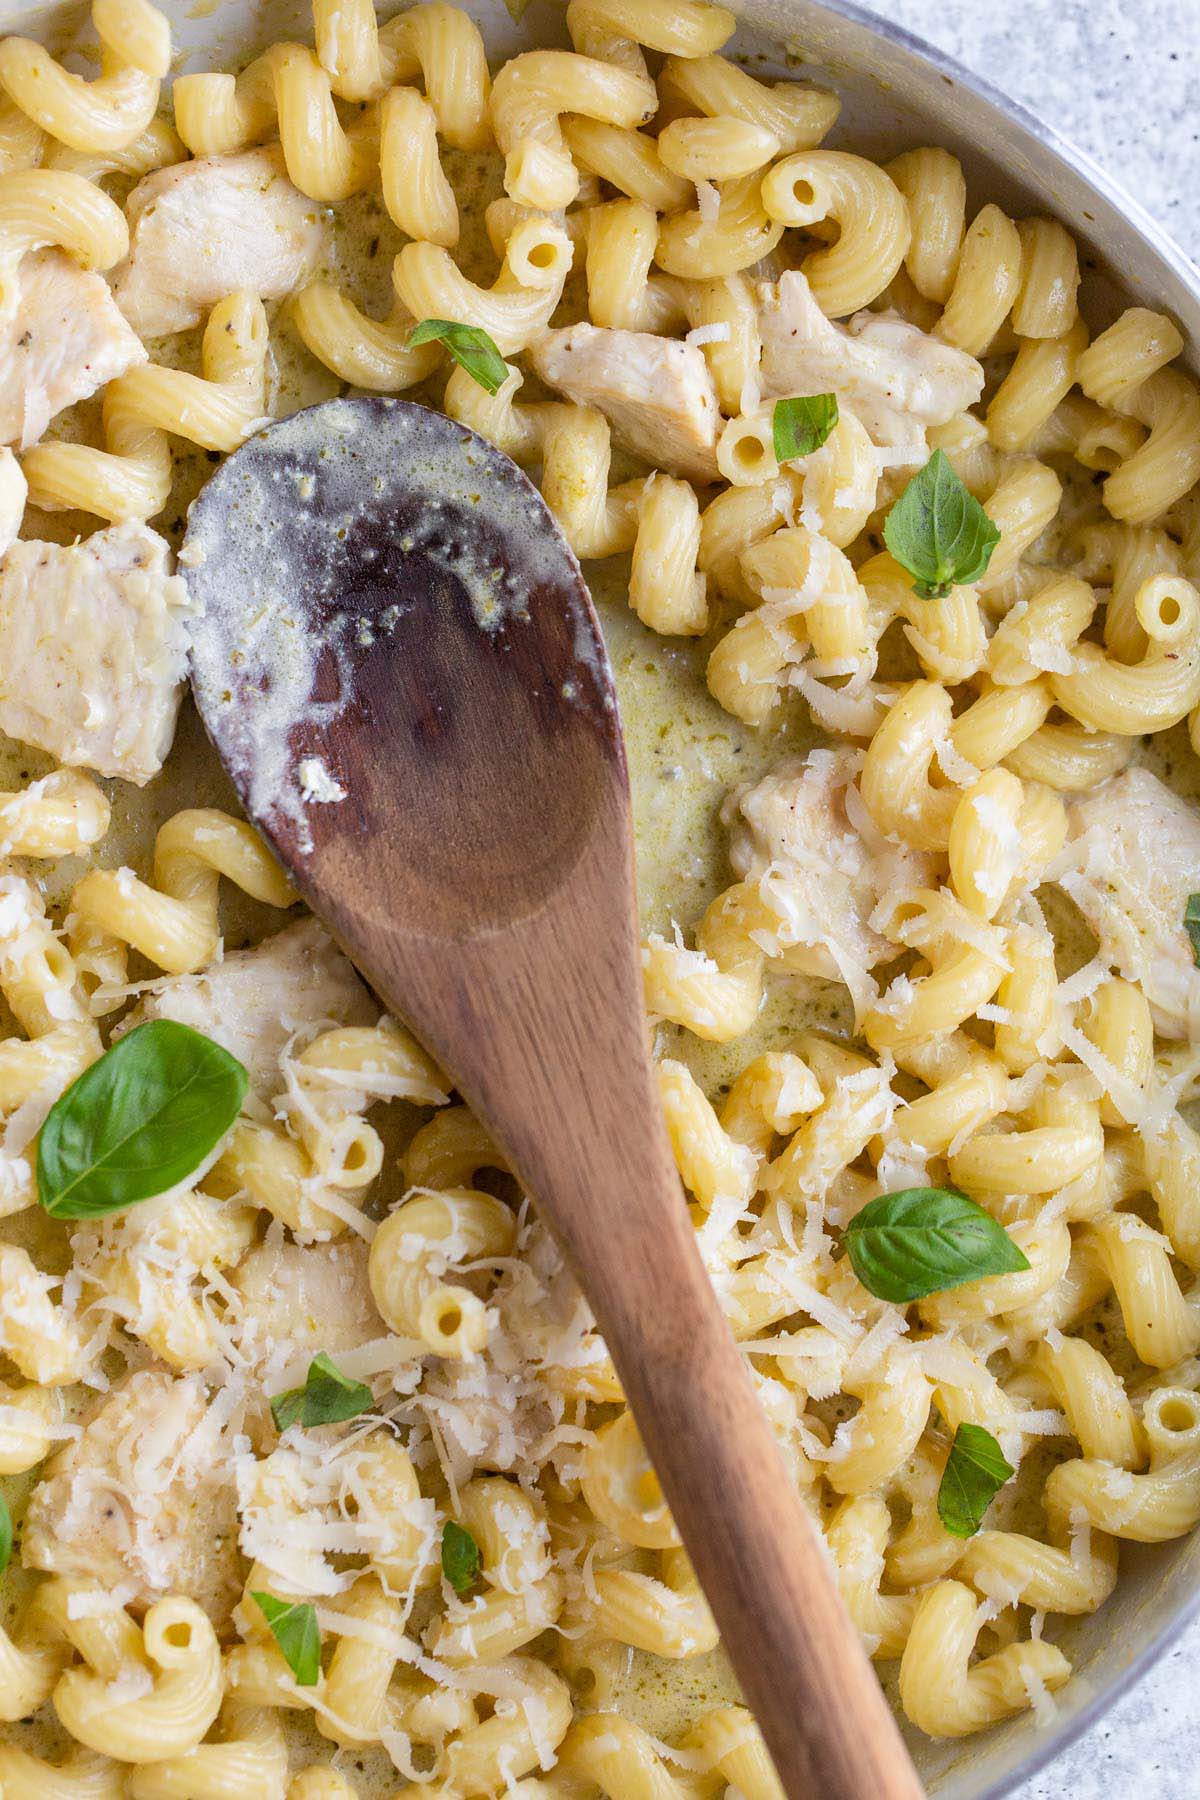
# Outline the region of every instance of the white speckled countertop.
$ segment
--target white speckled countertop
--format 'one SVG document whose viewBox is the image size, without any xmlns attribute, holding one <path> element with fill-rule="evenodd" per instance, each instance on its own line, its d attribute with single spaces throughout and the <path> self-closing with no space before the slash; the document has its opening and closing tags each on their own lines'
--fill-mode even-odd
<svg viewBox="0 0 1200 1800">
<path fill-rule="evenodd" d="M 992 0 L 865 0 L 875 9 L 951 54 L 1041 115 L 1116 176 L 1172 234 L 1193 259 L 1200 261 L 1200 115 L 1195 103 L 1195 74 L 1200 55 L 1200 0 L 1007 0 L 1001 7 Z M 1200 1800 L 1200 1622 L 1183 1636 L 1102 1720 L 1036 1777 L 1013 1791 L 1014 1800 Z"/>
</svg>

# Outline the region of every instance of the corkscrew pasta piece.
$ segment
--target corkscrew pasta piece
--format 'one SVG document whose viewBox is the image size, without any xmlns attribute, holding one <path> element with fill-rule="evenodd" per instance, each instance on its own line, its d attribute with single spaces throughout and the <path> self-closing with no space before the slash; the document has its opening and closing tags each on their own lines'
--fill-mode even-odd
<svg viewBox="0 0 1200 1800">
<path fill-rule="evenodd" d="M 511 1655 L 555 1623 L 565 1595 L 562 1574 L 551 1564 L 544 1509 L 515 1483 L 496 1477 L 477 1479 L 461 1491 L 460 1515 L 480 1549 L 480 1570 L 487 1592 L 452 1604 L 434 1631 L 430 1647 L 433 1657 L 454 1666 L 496 1662 Z"/>
<path fill-rule="evenodd" d="M 1156 1369 L 1168 1369 L 1194 1352 L 1200 1342 L 1200 1323 L 1185 1299 L 1171 1263 L 1171 1244 L 1132 1213 L 1115 1213 L 1090 1225 L 1088 1238 L 1115 1293 L 1129 1341 L 1140 1361 Z"/>
<path fill-rule="evenodd" d="M 0 1243 L 0 1279 L 4 1288 L 0 1302 L 0 1335 L 6 1354 L 19 1373 L 28 1380 L 44 1386 L 64 1386 L 80 1380 L 90 1370 L 109 1335 L 108 1323 L 84 1320 L 63 1300 L 51 1297 L 62 1281 L 42 1272 L 22 1246 Z"/>
<path fill-rule="evenodd" d="M 919 1596 L 900 1666 L 900 1698 L 906 1714 L 920 1729 L 935 1737 L 963 1736 L 1028 1707 L 1034 1686 L 1053 1692 L 1068 1680 L 1071 1667 L 1058 1647 L 1038 1638 L 1012 1644 L 972 1663 L 979 1631 L 978 1602 L 969 1588 L 957 1581 L 938 1581 Z"/>
<path fill-rule="evenodd" d="M 837 120 L 841 104 L 835 94 L 793 82 L 762 83 L 736 63 L 715 55 L 688 58 L 668 56 L 658 80 L 663 99 L 679 104 L 679 111 L 694 111 L 711 118 L 733 118 L 755 126 L 776 136 L 785 152 L 807 151 L 818 146 Z"/>
<path fill-rule="evenodd" d="M 189 809 L 176 814 L 160 829 L 155 842 L 153 884 L 142 880 L 129 869 L 89 871 L 75 889 L 71 900 L 73 931 L 93 930 L 137 951 L 171 974 L 192 972 L 212 961 L 219 945 L 218 901 L 221 876 L 266 905 L 284 908 L 294 903 L 293 891 L 272 857 L 250 826 L 214 809 Z"/>
<path fill-rule="evenodd" d="M 686 1553 L 681 1549 L 662 1551 L 658 1576 L 623 1568 L 599 1568 L 594 1573 L 595 1601 L 586 1611 L 590 1626 L 608 1639 L 672 1660 L 681 1660 L 710 1652 L 718 1642 L 718 1631 Z"/>
<path fill-rule="evenodd" d="M 698 209 L 669 214 L 660 225 L 655 261 L 670 275 L 690 280 L 717 280 L 749 269 L 776 248 L 784 233 L 784 222 L 770 218 L 762 199 L 758 173 L 727 181 L 719 191 L 719 204 L 714 217 L 707 217 Z"/>
<path fill-rule="evenodd" d="M 814 150 L 785 158 L 773 166 L 762 181 L 762 202 L 770 218 L 787 226 L 809 228 L 830 220 L 839 228 L 835 244 L 810 253 L 801 266 L 816 300 L 828 317 L 839 318 L 867 306 L 889 285 L 909 249 L 912 229 L 904 197 L 885 171 L 866 159 L 843 152 Z"/>
<path fill-rule="evenodd" d="M 1165 315 L 1138 306 L 1126 309 L 1114 324 L 1098 335 L 1079 360 L 1078 379 L 1085 396 L 1106 407 L 1122 410 L 1142 384 L 1178 357 L 1184 348 L 1184 339 L 1172 321 Z"/>
<path fill-rule="evenodd" d="M 689 1800 L 690 1786 L 682 1770 L 674 1775 L 654 1742 L 644 1730 L 618 1713 L 598 1713 L 576 1719 L 560 1746 L 559 1757 L 562 1768 L 595 1784 L 608 1800 Z"/>
<path fill-rule="evenodd" d="M 975 216 L 963 239 L 953 281 L 934 335 L 977 358 L 988 352 L 1011 311 L 1021 287 L 1022 247 L 1018 230 L 997 205 L 988 204 Z"/>
<path fill-rule="evenodd" d="M 1056 702 L 1083 727 L 1128 737 L 1166 729 L 1184 719 L 1200 699 L 1200 594 L 1192 584 L 1178 577 L 1161 576 L 1142 584 L 1135 603 L 1138 621 L 1148 640 L 1146 652 L 1136 663 L 1123 662 L 1091 642 L 1079 642 L 1074 649 L 1071 671 L 1049 676 Z"/>
<path fill-rule="evenodd" d="M 965 233 L 966 186 L 959 160 L 940 147 L 926 147 L 907 151 L 886 165 L 887 174 L 907 201 L 912 230 L 904 265 L 918 293 L 925 298 L 944 306 L 952 288 Z"/>
<path fill-rule="evenodd" d="M 188 156 L 186 148 L 171 124 L 161 117 L 155 117 L 143 131 L 126 144 L 104 150 L 78 150 L 62 143 L 51 143 L 42 157 L 42 167 L 69 171 L 99 184 L 113 174 L 137 178 L 182 161 Z"/>
<path fill-rule="evenodd" d="M 599 1429 L 586 1453 L 580 1487 L 591 1512 L 623 1542 L 643 1549 L 666 1550 L 678 1547 L 679 1537 L 630 1412 L 624 1411 Z"/>
<path fill-rule="evenodd" d="M 491 119 L 498 146 L 505 159 L 504 190 L 518 203 L 549 211 L 569 205 L 578 193 L 579 177 L 558 124 L 561 114 L 579 115 L 630 131 L 649 121 L 657 107 L 654 86 L 647 76 L 586 55 L 556 50 L 533 50 L 509 60 L 497 75 L 491 94 Z"/>
<path fill-rule="evenodd" d="M 35 41 L 13 35 L 0 40 L 0 84 L 13 106 L 53 139 L 82 153 L 109 153 L 123 149 L 151 125 L 158 105 L 160 84 L 170 67 L 171 41 L 168 18 L 146 0 L 93 0 L 91 18 L 101 46 L 101 74 L 90 80 L 68 70 Z"/>
<path fill-rule="evenodd" d="M 887 1661 L 902 1654 L 917 1604 L 916 1594 L 887 1594 L 882 1591 L 885 1567 L 885 1552 L 892 1529 L 891 1513 L 885 1501 L 878 1495 L 866 1494 L 844 1498 L 827 1525 L 826 1538 L 833 1558 L 839 1589 L 851 1618 L 873 1656 Z"/>
<path fill-rule="evenodd" d="M 53 1690 L 53 1706 L 61 1723 L 82 1745 L 118 1761 L 137 1764 L 179 1756 L 196 1748 L 216 1718 L 222 1695 L 221 1655 L 211 1623 L 195 1602 L 174 1596 L 151 1605 L 140 1628 L 122 1611 L 109 1611 L 72 1619 L 63 1593 L 61 1627 L 83 1659 L 81 1665 L 66 1668 Z M 143 1676 L 134 1684 L 144 1691 L 137 1697 L 115 1702 L 104 1691 L 123 1674 L 141 1670 Z"/>
<path fill-rule="evenodd" d="M 783 1792 L 757 1726 L 746 1707 L 719 1707 L 704 1714 L 686 1735 L 682 1747 L 694 1750 L 706 1759 L 714 1770 L 749 1800 L 784 1800 Z"/>
<path fill-rule="evenodd" d="M 108 270 L 127 253 L 129 241 L 128 227 L 122 210 L 100 188 L 82 176 L 65 170 L 28 169 L 6 175 L 0 199 L 0 321 L 14 318 L 20 298 L 20 262 L 30 252 L 52 246 L 61 248 L 86 270 Z"/>
<path fill-rule="evenodd" d="M 742 1210 L 756 1191 L 759 1160 L 754 1151 L 731 1135 L 687 1066 L 666 1058 L 656 1065 L 658 1088 L 680 1178 L 704 1210 L 711 1213 L 715 1208 Z"/>
<path fill-rule="evenodd" d="M 1087 329 L 1078 319 L 1061 337 L 1033 337 L 1024 341 L 989 406 L 986 420 L 991 441 L 1000 452 L 1014 453 L 1028 447 L 1076 382 L 1079 358 L 1088 343 Z"/>
<path fill-rule="evenodd" d="M 248 294 L 233 294 L 212 309 L 203 337 L 203 376 L 156 364 L 145 364 L 109 383 L 102 402 L 106 449 L 70 442 L 44 442 L 26 453 L 22 464 L 34 503 L 46 508 L 89 511 L 111 522 L 148 519 L 160 513 L 169 499 L 172 482 L 171 435 L 212 450 L 231 451 L 263 421 L 268 331 L 263 303 Z"/>
<path fill-rule="evenodd" d="M 54 1764 L 13 1745 L 0 1745 L 0 1776 L 5 1794 L 13 1800 L 124 1800 L 126 1771 L 121 1765 L 84 1749 L 76 1749 Z"/>
<path fill-rule="evenodd" d="M 1102 1460 L 1083 1458 L 1058 1464 L 1046 1479 L 1046 1505 L 1069 1516 L 1077 1511 L 1097 1531 L 1137 1542 L 1159 1543 L 1191 1531 L 1200 1519 L 1200 1403 L 1192 1389 L 1161 1386 L 1152 1392 L 1143 1409 L 1142 1422 L 1150 1452 L 1150 1468 L 1139 1474 Z"/>
<path fill-rule="evenodd" d="M 1074 239 L 1057 220 L 1035 216 L 1018 222 L 1022 259 L 1020 289 L 1012 310 L 1012 328 L 1019 338 L 1038 340 L 1061 340 L 1073 331 L 1078 320 L 1077 293 L 1080 281 L 1078 254 Z"/>
<path fill-rule="evenodd" d="M 1145 442 L 1109 476 L 1103 487 L 1104 503 L 1113 517 L 1131 524 L 1145 524 L 1162 516 L 1194 487 L 1200 475 L 1200 391 L 1192 380 L 1177 369 L 1164 368 L 1144 381 L 1125 401 L 1125 409 L 1149 430 Z"/>
<path fill-rule="evenodd" d="M 283 1733 L 276 1715 L 269 1709 L 244 1705 L 231 1698 L 223 1706 L 213 1739 L 207 1739 L 181 1755 L 141 1765 L 128 1777 L 128 1800 L 175 1800 L 182 1791 L 217 1797 L 238 1794 L 250 1799 L 282 1792 L 289 1768 Z"/>
<path fill-rule="evenodd" d="M 511 1253 L 516 1232 L 511 1210 L 488 1194 L 461 1187 L 415 1193 L 384 1221 L 371 1241 L 370 1285 L 381 1314 L 396 1334 L 417 1339 L 429 1350 L 441 1356 L 474 1358 L 486 1345 L 489 1330 L 487 1305 L 467 1286 L 445 1280 L 447 1271 L 465 1263 L 478 1264 Z"/>
</svg>

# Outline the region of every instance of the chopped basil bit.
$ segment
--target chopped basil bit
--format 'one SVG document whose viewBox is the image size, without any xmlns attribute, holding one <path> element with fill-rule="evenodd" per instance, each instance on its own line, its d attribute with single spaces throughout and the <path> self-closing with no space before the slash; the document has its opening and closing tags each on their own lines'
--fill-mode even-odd
<svg viewBox="0 0 1200 1800">
<path fill-rule="evenodd" d="M 139 1026 L 118 1041 L 70 1085 L 51 1108 L 39 1136 L 37 1167 L 39 1201 L 52 1217 L 70 1219 L 98 1217 L 165 1192 L 198 1171 L 239 1114 L 249 1081 L 245 1068 L 221 1046 L 184 1024 L 156 1019 Z"/>
<path fill-rule="evenodd" d="M 774 455 L 782 463 L 813 453 L 825 443 L 838 422 L 839 414 L 837 398 L 833 393 L 788 397 L 776 400 L 772 417 Z"/>
<path fill-rule="evenodd" d="M 479 1547 L 471 1533 L 454 1521 L 448 1519 L 443 1526 L 441 1550 L 441 1563 L 444 1576 L 458 1594 L 465 1594 L 473 1584 L 478 1574 L 480 1563 Z"/>
<path fill-rule="evenodd" d="M 277 1429 L 281 1432 L 299 1421 L 307 1428 L 345 1421 L 371 1408 L 374 1397 L 368 1385 L 350 1379 L 339 1370 L 326 1353 L 321 1352 L 311 1361 L 304 1386 L 282 1392 L 271 1399 L 270 1406 Z"/>
<path fill-rule="evenodd" d="M 937 1507 L 942 1524 L 949 1533 L 962 1538 L 970 1537 L 978 1530 L 986 1510 L 997 1492 L 1016 1472 L 1004 1456 L 995 1438 L 983 1427 L 968 1422 L 958 1426 L 938 1490 Z"/>
<path fill-rule="evenodd" d="M 877 1297 L 900 1305 L 986 1276 L 1027 1270 L 1028 1260 L 1001 1225 L 978 1204 L 955 1190 L 916 1188 L 879 1196 L 855 1215 L 846 1229 L 845 1244 L 855 1273 L 862 1285 Z"/>
<path fill-rule="evenodd" d="M 924 599 L 947 596 L 953 586 L 977 582 L 986 571 L 1001 534 L 978 501 L 969 492 L 940 448 L 910 482 L 890 510 L 884 528 L 884 540 L 893 557 L 914 577 L 915 592 Z"/>
<path fill-rule="evenodd" d="M 1195 964 L 1200 968 L 1200 892 L 1189 895 L 1186 905 L 1183 920 L 1192 945 Z"/>
<path fill-rule="evenodd" d="M 321 1673 L 320 1664 L 321 1642 L 315 1607 L 310 1603 L 296 1603 L 283 1600 L 266 1592 L 253 1591 L 250 1597 L 258 1605 L 281 1651 L 299 1686 L 310 1687 L 317 1685 Z"/>
<path fill-rule="evenodd" d="M 509 373 L 505 362 L 492 338 L 481 328 L 457 322 L 437 319 L 426 319 L 415 326 L 408 338 L 410 348 L 434 340 L 443 342 L 453 358 L 490 394 L 496 394 Z"/>
</svg>

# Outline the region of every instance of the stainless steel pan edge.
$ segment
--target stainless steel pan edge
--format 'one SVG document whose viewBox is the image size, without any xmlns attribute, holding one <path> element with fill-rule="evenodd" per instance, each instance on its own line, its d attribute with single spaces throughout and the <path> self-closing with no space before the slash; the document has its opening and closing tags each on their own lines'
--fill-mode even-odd
<svg viewBox="0 0 1200 1800">
<path fill-rule="evenodd" d="M 976 204 L 992 199 L 1014 212 L 1051 212 L 1079 239 L 1085 273 L 1082 301 L 1092 327 L 1103 325 L 1129 299 L 1171 313 L 1190 341 L 1188 360 L 1200 370 L 1200 270 L 1119 183 L 1036 115 L 919 38 L 847 0 L 731 0 L 745 24 L 734 46 L 755 62 L 834 85 L 843 98 L 843 115 L 832 141 L 884 155 L 918 143 L 942 143 L 961 157 Z M 1096 1616 L 1073 1623 L 1061 1641 L 1076 1667 L 1073 1682 L 1053 1700 L 1054 1717 L 1041 1724 L 1029 1713 L 972 1741 L 934 1746 L 914 1735 L 911 1743 L 923 1776 L 936 1800 L 996 1800 L 1045 1766 L 1137 1680 L 1200 1610 L 1200 1542 L 1193 1538 L 1153 1549 L 1123 1544 L 1118 1590 Z"/>
</svg>

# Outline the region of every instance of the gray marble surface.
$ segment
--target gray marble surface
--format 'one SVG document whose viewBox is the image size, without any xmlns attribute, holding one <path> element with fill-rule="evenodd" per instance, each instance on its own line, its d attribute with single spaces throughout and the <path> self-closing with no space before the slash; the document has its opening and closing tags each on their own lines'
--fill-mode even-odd
<svg viewBox="0 0 1200 1800">
<path fill-rule="evenodd" d="M 1200 261 L 1200 111 L 1195 102 L 1195 70 L 1200 57 L 1200 0 L 1004 0 L 873 0 L 874 8 L 955 56 L 1000 88 L 1025 102 L 1108 169 L 1165 225 L 1192 257 Z M 1033 1779 L 1013 1791 L 1019 1800 L 1200 1800 L 1200 1629 L 1197 1623 L 1095 1727 Z"/>
</svg>

